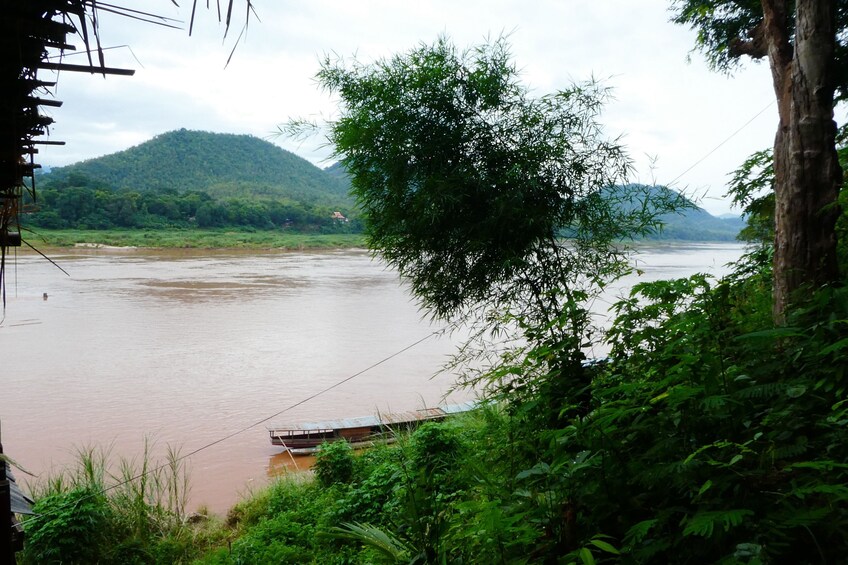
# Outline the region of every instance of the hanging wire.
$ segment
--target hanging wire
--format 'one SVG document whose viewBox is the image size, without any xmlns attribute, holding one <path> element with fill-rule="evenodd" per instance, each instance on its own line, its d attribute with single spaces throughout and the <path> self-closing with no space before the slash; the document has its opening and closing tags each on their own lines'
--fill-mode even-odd
<svg viewBox="0 0 848 565">
<path fill-rule="evenodd" d="M 725 144 L 741 132 L 757 118 L 776 103 L 776 101 L 772 101 L 735 131 L 706 154 L 668 183 L 668 185 L 672 185 L 690 171 L 709 157 Z"/>
<path fill-rule="evenodd" d="M 60 506 L 49 513 L 42 514 L 25 519 L 20 522 L 21 526 L 43 519 L 59 513 L 65 509 L 93 497 L 98 496 L 142 478 L 150 474 L 155 473 L 187 459 L 203 451 L 234 437 L 306 403 L 352 380 L 413 348 L 434 336 L 444 332 L 441 330 L 435 330 L 430 333 L 390 355 L 383 358 L 369 366 L 275 413 L 219 438 L 178 457 L 174 461 L 170 461 L 149 469 L 134 476 L 90 494 L 83 498 L 72 501 Z"/>
</svg>

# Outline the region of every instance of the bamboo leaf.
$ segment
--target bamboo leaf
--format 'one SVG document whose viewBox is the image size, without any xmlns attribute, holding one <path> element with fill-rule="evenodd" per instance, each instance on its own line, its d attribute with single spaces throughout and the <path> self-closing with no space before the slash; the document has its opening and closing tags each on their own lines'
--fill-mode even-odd
<svg viewBox="0 0 848 565">
<path fill-rule="evenodd" d="M 620 554 L 619 550 L 609 543 L 596 538 L 589 541 L 589 543 L 593 545 L 599 549 L 608 553 L 618 555 Z"/>
<path fill-rule="evenodd" d="M 578 551 L 578 555 L 581 561 L 585 565 L 595 565 L 595 560 L 591 552 L 588 548 L 584 547 Z"/>
</svg>

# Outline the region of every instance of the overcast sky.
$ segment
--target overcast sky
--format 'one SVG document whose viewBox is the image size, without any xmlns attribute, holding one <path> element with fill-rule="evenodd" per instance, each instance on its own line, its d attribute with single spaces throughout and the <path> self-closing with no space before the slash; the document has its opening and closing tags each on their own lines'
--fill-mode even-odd
<svg viewBox="0 0 848 565">
<path fill-rule="evenodd" d="M 669 22 L 668 0 L 493 0 L 431 1 L 253 0 L 261 22 L 253 19 L 228 68 L 223 68 L 244 17 L 241 13 L 225 41 L 214 8 L 208 12 L 200 0 L 194 34 L 104 15 L 100 24 L 104 46 L 130 45 L 107 52 L 107 65 L 136 69 L 135 77 L 99 76 L 65 72 L 60 75 L 56 95 L 65 105 L 48 111 L 57 121 L 51 128 L 51 139 L 67 141 L 64 147 L 42 147 L 39 159 L 45 165 L 58 166 L 122 150 L 167 131 L 182 128 L 270 137 L 277 125 L 293 117 L 333 117 L 334 101 L 316 87 L 314 77 L 323 54 L 355 55 L 364 62 L 403 51 L 446 33 L 459 47 L 469 47 L 506 33 L 525 82 L 540 96 L 593 76 L 613 88 L 614 96 L 601 119 L 610 137 L 621 135 L 637 168 L 633 181 L 669 184 L 699 198 L 701 205 L 716 214 L 731 210 L 723 196 L 728 174 L 752 152 L 771 146 L 777 121 L 768 65 L 749 62 L 731 78 L 709 70 L 701 53 L 693 52 L 695 32 Z M 324 168 L 329 152 L 320 139 L 304 142 L 279 138 L 270 140 Z M 190 0 L 177 9 L 167 0 L 143 1 L 120 0 L 120 4 L 187 21 Z M 78 56 L 66 61 L 83 63 Z"/>
</svg>

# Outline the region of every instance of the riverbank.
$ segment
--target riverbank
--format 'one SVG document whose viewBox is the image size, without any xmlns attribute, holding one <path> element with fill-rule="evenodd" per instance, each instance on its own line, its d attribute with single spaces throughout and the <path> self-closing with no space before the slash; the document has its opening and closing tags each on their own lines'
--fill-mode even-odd
<svg viewBox="0 0 848 565">
<path fill-rule="evenodd" d="M 231 248 L 248 249 L 290 249 L 294 250 L 317 249 L 344 249 L 365 247 L 365 239 L 363 234 L 311 234 L 289 233 L 272 230 L 262 231 L 207 230 L 195 229 L 127 230 L 54 230 L 38 229 L 37 231 L 24 233 L 24 240 L 37 248 L 103 247 L 176 248 L 217 249 Z"/>
<path fill-rule="evenodd" d="M 453 416 L 442 422 L 428 422 L 413 432 L 399 434 L 397 443 L 355 453 L 345 441 L 323 446 L 310 473 L 286 473 L 266 486 L 244 492 L 223 517 L 204 507 L 189 512 L 187 502 L 191 484 L 185 456 L 177 449 L 169 449 L 162 460 L 152 458 L 151 445 L 146 444 L 138 457 L 114 459 L 110 448 L 90 447 L 78 450 L 75 464 L 36 483 L 33 490 L 35 517 L 26 519 L 27 543 L 17 562 L 23 565 L 55 562 L 231 564 L 290 563 L 363 563 L 411 561 L 414 546 L 409 540 L 419 537 L 433 521 L 427 510 L 439 496 L 450 502 L 472 488 L 475 472 L 470 464 L 492 437 L 491 421 L 503 422 L 500 412 L 493 408 Z M 399 553 L 390 560 L 365 539 L 350 535 L 340 527 L 353 522 L 367 523 L 370 530 L 391 532 L 396 525 L 412 532 L 397 547 Z M 408 493 L 414 492 L 425 514 L 410 514 Z"/>
<path fill-rule="evenodd" d="M 24 239 L 37 248 L 65 248 L 76 247 L 99 248 L 149 248 L 176 249 L 180 248 L 197 249 L 252 249 L 263 250 L 274 249 L 289 250 L 350 249 L 367 247 L 364 234 L 310 234 L 286 232 L 271 230 L 242 231 L 229 229 L 162 229 L 52 230 L 40 228 L 32 232 L 24 232 Z M 661 240 L 648 239 L 639 241 L 628 241 L 626 245 L 636 250 L 647 249 L 677 249 L 683 246 L 712 245 L 729 243 L 715 241 Z"/>
</svg>

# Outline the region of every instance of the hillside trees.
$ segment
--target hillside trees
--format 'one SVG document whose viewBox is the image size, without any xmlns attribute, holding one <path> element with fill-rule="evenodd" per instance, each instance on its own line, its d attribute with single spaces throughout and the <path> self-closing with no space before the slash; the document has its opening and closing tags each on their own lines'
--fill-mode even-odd
<svg viewBox="0 0 848 565">
<path fill-rule="evenodd" d="M 119 228 L 138 229 L 161 228 L 212 228 L 281 229 L 298 232 L 356 233 L 362 230 L 354 210 L 352 221 L 342 222 L 331 219 L 334 208 L 281 198 L 261 198 L 248 195 L 217 199 L 205 192 L 192 190 L 180 192 L 173 189 L 119 190 L 78 174 L 71 180 L 60 179 L 54 182 L 45 182 L 41 187 L 37 207 L 28 202 L 28 220 L 33 226 L 51 229 L 106 229 Z M 348 209 L 342 208 L 345 214 L 351 213 Z"/>
<path fill-rule="evenodd" d="M 53 169 L 49 174 L 40 175 L 39 182 L 53 186 L 64 184 L 70 186 L 94 185 L 141 192 L 148 190 L 203 191 L 216 198 L 252 196 L 286 198 L 310 204 L 349 207 L 348 182 L 344 178 L 326 173 L 309 162 L 266 141 L 252 136 L 216 133 L 181 129 L 164 133 L 131 148 L 104 156 Z"/>
<path fill-rule="evenodd" d="M 783 322 L 786 309 L 799 289 L 806 286 L 818 287 L 838 281 L 835 226 L 838 215 L 837 199 L 842 177 L 835 146 L 836 128 L 833 111 L 835 102 L 845 100 L 848 92 L 848 3 L 844 0 L 769 0 L 740 2 L 728 0 L 673 0 L 674 22 L 689 25 L 698 31 L 698 47 L 705 51 L 712 66 L 717 70 L 730 71 L 746 56 L 755 59 L 768 58 L 780 117 L 774 144 L 775 236 L 773 309 L 776 322 Z"/>
</svg>

